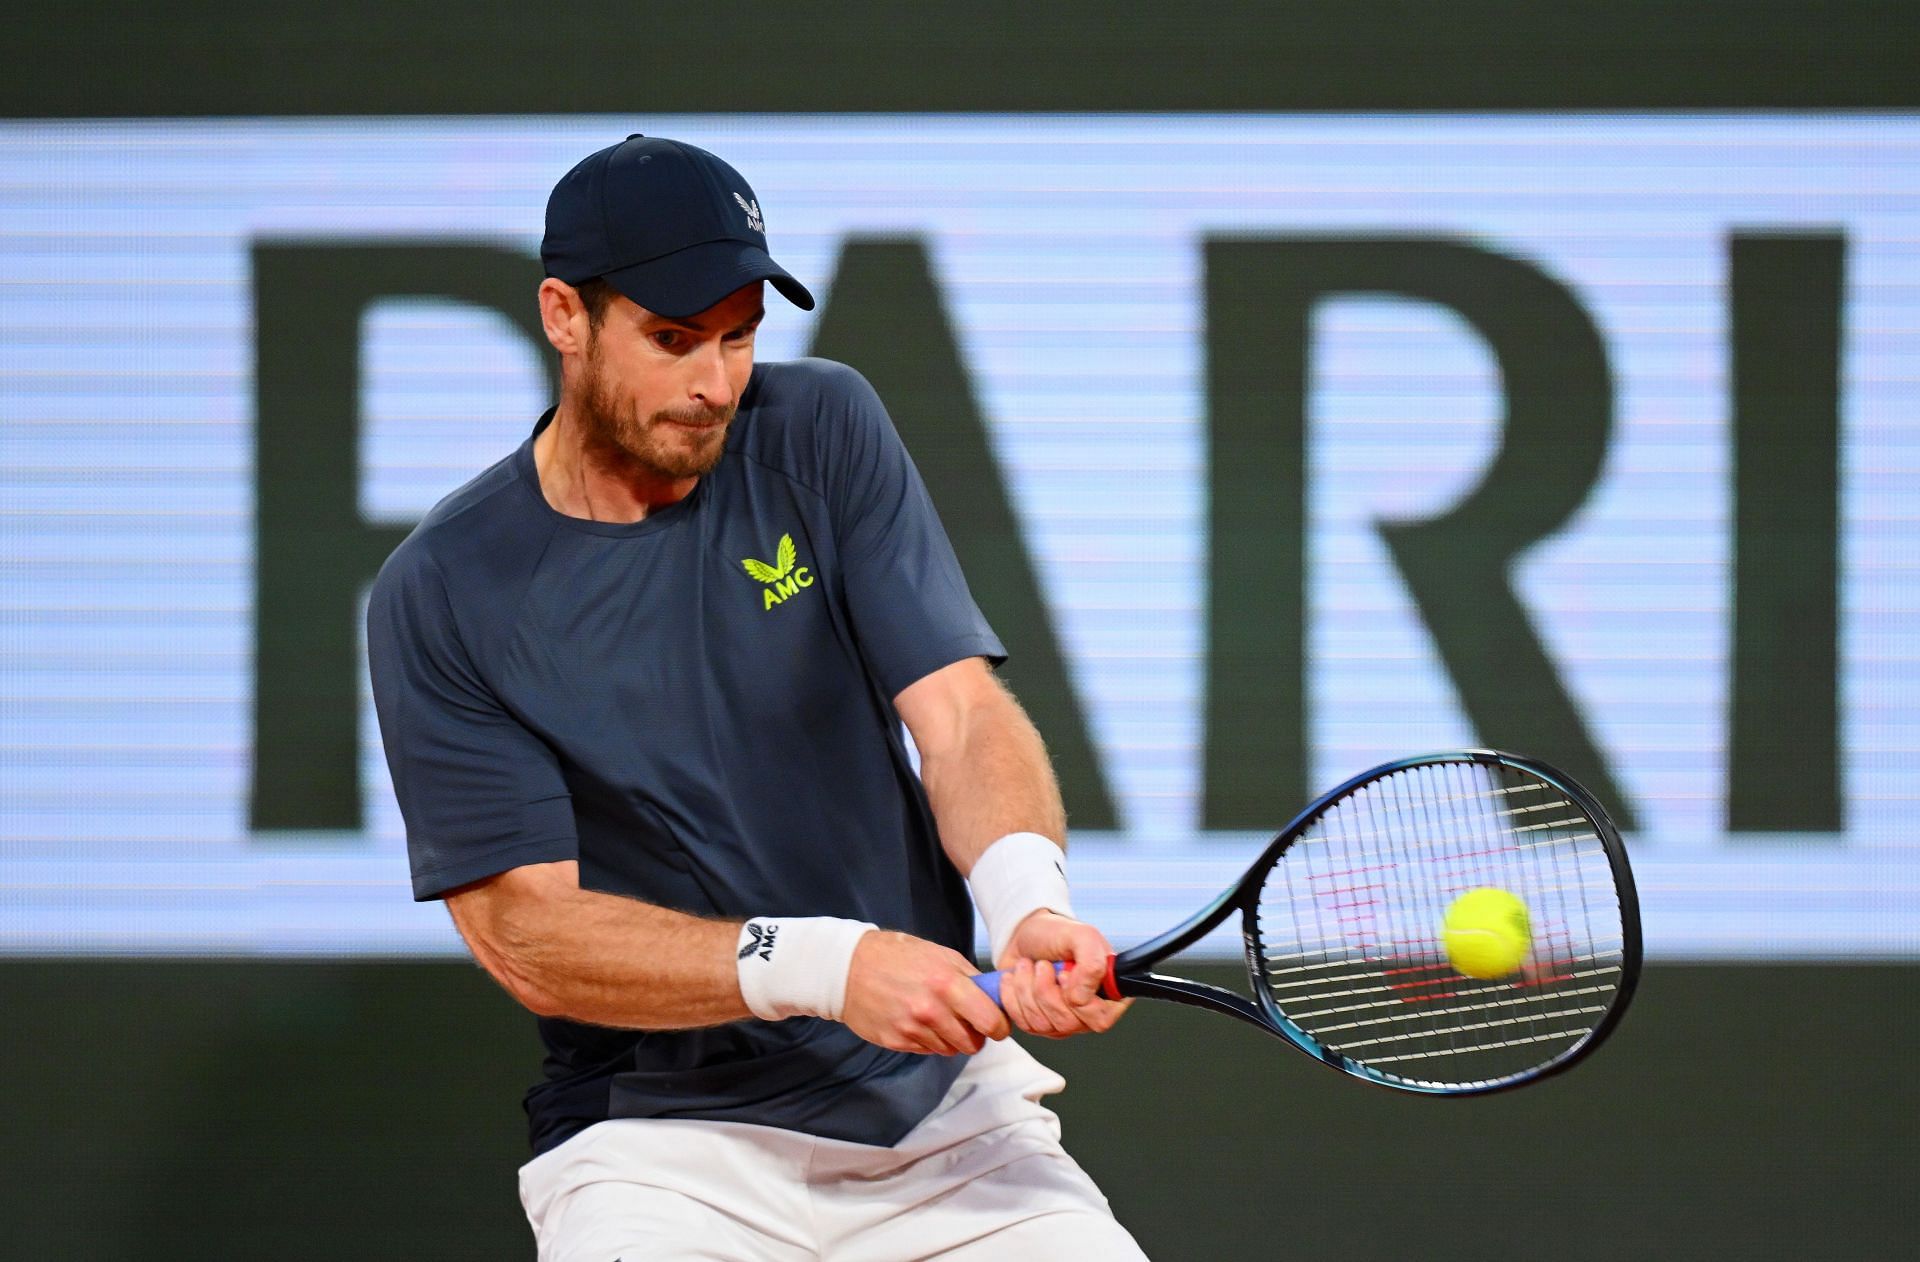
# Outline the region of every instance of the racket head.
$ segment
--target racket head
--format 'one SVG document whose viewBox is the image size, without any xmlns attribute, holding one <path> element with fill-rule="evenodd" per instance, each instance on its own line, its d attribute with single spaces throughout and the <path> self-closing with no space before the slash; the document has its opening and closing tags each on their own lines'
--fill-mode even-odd
<svg viewBox="0 0 1920 1262">
<path fill-rule="evenodd" d="M 1322 796 L 1284 829 L 1227 900 L 1240 907 L 1255 1009 L 1266 1025 L 1308 1054 L 1361 1079 L 1398 1090 L 1432 1095 L 1471 1095 L 1505 1090 L 1563 1071 L 1593 1052 L 1616 1027 L 1632 998 L 1641 966 L 1641 938 L 1636 893 L 1619 833 L 1595 798 L 1562 772 L 1530 758 L 1472 749 L 1400 760 L 1365 772 Z M 1508 891 L 1525 903 L 1531 918 L 1529 949 L 1516 973 L 1488 980 L 1466 977 L 1449 961 L 1442 938 L 1447 908 L 1460 894 L 1484 887 Z"/>
</svg>

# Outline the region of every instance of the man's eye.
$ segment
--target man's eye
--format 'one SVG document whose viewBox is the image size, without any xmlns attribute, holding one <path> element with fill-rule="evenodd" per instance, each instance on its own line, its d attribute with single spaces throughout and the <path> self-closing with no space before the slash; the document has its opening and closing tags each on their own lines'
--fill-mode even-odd
<svg viewBox="0 0 1920 1262">
<path fill-rule="evenodd" d="M 652 334 L 652 339 L 661 349 L 672 350 L 679 344 L 680 336 L 676 330 L 661 330 Z"/>
</svg>

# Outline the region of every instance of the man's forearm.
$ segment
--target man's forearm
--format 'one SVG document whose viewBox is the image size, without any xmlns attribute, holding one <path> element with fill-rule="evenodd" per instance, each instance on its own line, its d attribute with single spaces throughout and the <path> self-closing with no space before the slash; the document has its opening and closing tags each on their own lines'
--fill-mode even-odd
<svg viewBox="0 0 1920 1262">
<path fill-rule="evenodd" d="M 513 996 L 536 1013 L 613 1027 L 662 1030 L 710 1026 L 757 1016 L 771 1021 L 805 1014 L 843 1022 L 861 1038 L 896 1051 L 943 1054 L 978 1051 L 983 1038 L 1006 1037 L 1006 1018 L 969 980 L 972 964 L 948 947 L 898 932 L 875 932 L 870 924 L 828 917 L 754 918 L 746 924 L 698 918 L 633 900 L 578 889 L 577 866 L 569 861 L 515 868 L 449 895 L 448 908 L 477 959 Z"/>
<path fill-rule="evenodd" d="M 1041 738 L 1021 706 L 994 680 L 994 695 L 977 707 L 940 748 L 922 751 L 921 774 L 946 853 L 963 875 L 969 874 L 982 853 L 998 839 L 1016 831 L 1042 834 L 1065 849 L 1066 823 L 1060 792 Z"/>
<path fill-rule="evenodd" d="M 740 992 L 734 949 L 741 927 L 736 923 L 704 919 L 619 896 L 579 889 L 570 863 L 510 871 L 494 883 L 449 898 L 450 911 L 476 958 L 517 1000 L 537 1013 L 606 1026 L 642 1029 L 681 1029 L 723 1024 L 750 1015 Z M 523 885 L 541 881 L 537 896 Z"/>
</svg>

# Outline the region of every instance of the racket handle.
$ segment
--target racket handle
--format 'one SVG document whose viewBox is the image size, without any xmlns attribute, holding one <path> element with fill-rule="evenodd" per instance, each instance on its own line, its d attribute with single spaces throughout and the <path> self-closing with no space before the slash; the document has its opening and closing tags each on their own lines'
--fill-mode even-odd
<svg viewBox="0 0 1920 1262">
<path fill-rule="evenodd" d="M 1001 987 L 1005 972 L 996 971 L 974 975 L 973 980 L 996 1005 L 1001 1004 Z M 1114 987 L 1113 970 L 1113 957 L 1109 957 L 1106 978 L 1099 992 L 1106 998 L 1115 999 L 1119 997 Z M 1055 961 L 1056 974 L 1063 977 L 1073 968 L 1071 962 Z"/>
<path fill-rule="evenodd" d="M 1001 1004 L 1001 986 L 1005 973 L 1000 970 L 974 975 L 973 980 L 996 1005 Z M 1064 976 L 1070 966 L 1067 962 L 1056 961 L 1055 966 L 1057 975 Z"/>
</svg>

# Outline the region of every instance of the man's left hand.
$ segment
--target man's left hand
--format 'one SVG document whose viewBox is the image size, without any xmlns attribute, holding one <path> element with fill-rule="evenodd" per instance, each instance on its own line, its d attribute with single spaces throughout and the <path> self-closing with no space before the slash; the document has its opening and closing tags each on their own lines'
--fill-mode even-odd
<svg viewBox="0 0 1920 1262">
<path fill-rule="evenodd" d="M 1017 1028 L 1044 1037 L 1059 1038 L 1111 1029 L 1131 1004 L 1131 1000 L 1111 1001 L 1099 997 L 1112 947 L 1103 933 L 1092 925 L 1047 910 L 1035 911 L 1019 924 L 999 964 L 1005 973 L 1001 988 L 1002 1005 Z M 1054 961 L 1067 961 L 1072 967 L 1057 974 Z"/>
</svg>

